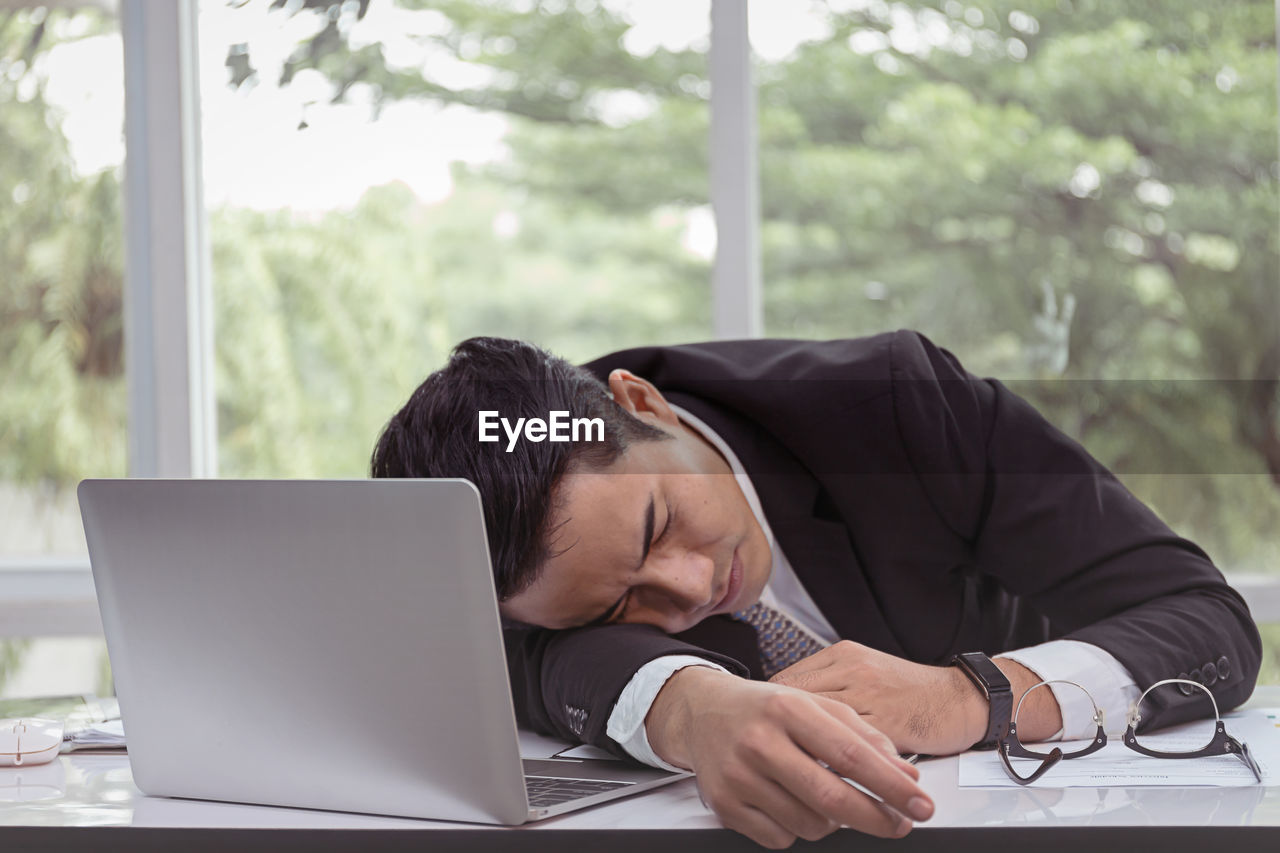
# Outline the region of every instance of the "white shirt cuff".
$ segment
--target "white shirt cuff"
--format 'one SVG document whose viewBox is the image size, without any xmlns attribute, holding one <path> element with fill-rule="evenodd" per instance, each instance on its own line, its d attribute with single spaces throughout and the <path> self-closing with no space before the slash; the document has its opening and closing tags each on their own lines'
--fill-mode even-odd
<svg viewBox="0 0 1280 853">
<path fill-rule="evenodd" d="M 621 693 L 608 720 L 606 733 L 631 756 L 642 763 L 667 770 L 681 772 L 685 771 L 662 760 L 651 750 L 644 723 L 648 712 L 663 686 L 674 673 L 687 666 L 704 666 L 727 672 L 723 667 L 703 658 L 689 655 L 668 655 L 648 662 L 638 670 Z"/>
<path fill-rule="evenodd" d="M 1123 732 L 1129 706 L 1138 699 L 1140 692 L 1126 668 L 1108 652 L 1090 643 L 1063 639 L 1005 653 L 997 656 L 1013 660 L 1035 673 L 1039 679 L 1049 681 L 1061 680 L 1075 682 L 1086 689 L 1104 715 L 1104 730 L 1110 733 Z M 1079 740 L 1091 738 L 1097 730 L 1093 719 L 1094 707 L 1085 692 L 1069 684 L 1048 684 L 1059 706 L 1064 726 L 1056 736 L 1048 739 Z M 1020 697 L 1015 695 L 1013 699 L 1015 710 Z"/>
</svg>

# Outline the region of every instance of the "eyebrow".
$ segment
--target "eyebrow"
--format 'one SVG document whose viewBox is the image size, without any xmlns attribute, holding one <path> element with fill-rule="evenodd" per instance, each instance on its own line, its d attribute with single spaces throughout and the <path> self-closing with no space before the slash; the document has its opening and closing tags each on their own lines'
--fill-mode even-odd
<svg viewBox="0 0 1280 853">
<path fill-rule="evenodd" d="M 640 559 L 633 570 L 638 571 L 647 558 L 651 547 L 655 523 L 655 500 L 651 492 L 645 512 L 645 521 Z M 628 593 L 624 592 L 603 614 L 584 624 L 580 627 L 592 627 L 601 625 L 607 622 L 612 618 L 623 603 Z"/>
</svg>

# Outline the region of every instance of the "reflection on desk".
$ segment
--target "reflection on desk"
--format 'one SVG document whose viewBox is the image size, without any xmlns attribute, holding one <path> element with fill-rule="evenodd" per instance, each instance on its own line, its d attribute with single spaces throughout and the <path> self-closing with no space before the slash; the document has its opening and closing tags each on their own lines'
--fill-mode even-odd
<svg viewBox="0 0 1280 853">
<path fill-rule="evenodd" d="M 467 824 L 225 803 L 146 797 L 133 785 L 128 756 L 72 753 L 40 768 L 24 769 L 20 779 L 10 770 L 0 780 L 0 848 L 7 848 L 5 827 L 135 827 L 279 829 L 398 829 L 512 832 L 506 829 Z M 1273 827 L 1276 849 L 1280 849 L 1280 788 L 1176 788 L 962 789 L 957 786 L 957 758 L 927 760 L 920 765 L 922 783 L 938 803 L 936 816 L 912 834 L 925 836 L 934 829 L 1013 827 Z M 720 830 L 718 819 L 701 804 L 693 778 L 644 794 L 522 827 L 514 832 L 539 832 L 547 830 Z M 1250 706 L 1280 705 L 1280 687 L 1259 688 Z M 335 764 L 334 783 L 341 784 L 341 767 Z"/>
<path fill-rule="evenodd" d="M 1280 789 L 1256 786 L 1245 788 L 960 789 L 956 785 L 956 759 L 947 757 L 922 763 L 922 784 L 936 797 L 937 814 L 928 827 L 1053 826 L 1280 826 Z M 0 826 L 108 826 L 286 828 L 486 828 L 478 825 L 143 796 L 133 784 L 127 756 L 71 754 L 25 773 L 23 786 L 29 796 L 0 810 Z M 650 793 L 530 825 L 525 829 L 719 829 L 718 820 L 701 803 L 692 778 Z"/>
</svg>

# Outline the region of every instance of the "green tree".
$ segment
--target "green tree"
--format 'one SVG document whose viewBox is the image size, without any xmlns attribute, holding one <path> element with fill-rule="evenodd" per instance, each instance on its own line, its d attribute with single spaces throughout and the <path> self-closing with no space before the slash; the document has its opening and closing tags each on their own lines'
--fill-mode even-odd
<svg viewBox="0 0 1280 853">
<path fill-rule="evenodd" d="M 1280 564 L 1274 530 L 1280 521 L 1280 288 L 1277 279 L 1277 104 L 1274 6 L 1266 0 L 919 0 L 812 4 L 825 29 L 782 59 L 757 64 L 767 320 L 769 333 L 835 337 L 907 326 L 924 330 L 981 372 L 1034 380 L 1016 385 L 1109 464 L 1180 529 L 1213 544 L 1210 552 L 1227 567 Z M 706 337 L 709 309 L 707 264 L 675 248 L 684 215 L 707 202 L 707 73 L 703 46 L 638 54 L 627 49 L 630 20 L 621 4 L 576 0 L 400 0 L 397 5 L 427 23 L 417 41 L 435 62 L 405 67 L 360 34 L 370 2 L 259 0 L 281 16 L 315 24 L 280 67 L 260 67 L 244 43 L 228 46 L 229 85 L 246 86 L 263 74 L 288 82 L 310 68 L 331 80 L 333 100 L 370 94 L 375 109 L 408 98 L 499 112 L 511 119 L 508 161 L 455 172 L 456 194 L 442 205 L 424 206 L 396 185 L 371 191 L 354 210 L 315 217 L 226 209 L 212 212 L 222 468 L 230 474 L 356 475 L 381 422 L 458 338 L 485 332 L 526 336 L 580 359 L 626 343 Z M 35 10 L 0 16 L 0 196 L 0 296 L 0 479 L 67 487 L 84 472 L 124 473 L 119 187 L 116 175 L 77 176 L 43 93 L 38 55 L 74 31 L 58 21 L 106 22 L 95 14 Z M 454 65 L 481 71 L 476 85 L 458 86 L 431 70 Z M 612 108 L 622 96 L 644 107 L 623 120 Z"/>
<path fill-rule="evenodd" d="M 303 220 L 286 213 L 223 209 L 212 217 L 216 304 L 220 471 L 231 476 L 358 476 L 366 470 L 372 443 L 386 419 L 460 338 L 497 331 L 560 347 L 570 357 L 586 358 L 622 340 L 680 340 L 705 332 L 707 318 L 672 281 L 706 276 L 706 264 L 672 257 L 661 250 L 673 242 L 675 225 L 582 216 L 577 222 L 534 200 L 517 198 L 482 179 L 461 177 L 456 194 L 443 206 L 423 206 L 405 186 L 394 184 L 369 190 L 354 210 Z M 624 301 L 617 297 L 619 281 L 636 295 Z M 493 226 L 501 216 L 513 223 L 506 234 Z"/>
<path fill-rule="evenodd" d="M 0 479 L 54 487 L 75 482 L 87 473 L 123 475 L 125 402 L 123 378 L 121 202 L 118 178 L 111 170 L 88 178 L 76 175 L 58 119 L 44 97 L 45 81 L 36 68 L 42 52 L 70 36 L 70 16 L 34 11 L 8 11 L 0 21 L 0 199 L 0 282 L 0 402 Z M 80 13 L 86 25 L 75 30 L 82 35 L 97 31 L 104 19 L 95 13 Z"/>
<path fill-rule="evenodd" d="M 897 326 L 921 327 L 985 373 L 1074 380 L 1019 387 L 1121 472 L 1192 473 L 1156 502 L 1177 519 L 1203 514 L 1204 525 L 1241 544 L 1277 520 L 1277 490 L 1251 478 L 1211 480 L 1209 474 L 1263 473 L 1280 483 L 1275 51 L 1273 10 L 1267 2 L 1169 2 L 1155 16 L 1149 3 L 1052 0 L 960 2 L 819 4 L 826 32 L 758 70 L 768 319 L 771 332 L 821 336 L 867 333 Z M 700 48 L 635 55 L 625 47 L 630 22 L 616 3 L 404 0 L 399 5 L 435 22 L 420 39 L 429 54 L 484 69 L 485 84 L 461 87 L 386 61 L 381 45 L 353 39 L 368 3 L 277 3 L 279 16 L 311 16 L 317 25 L 279 69 L 260 70 L 243 44 L 228 49 L 232 86 L 270 72 L 287 82 L 307 68 L 326 74 L 339 101 L 360 85 L 376 106 L 410 97 L 497 111 L 513 118 L 510 160 L 457 178 L 463 190 L 444 213 L 405 214 L 436 223 L 416 230 L 379 216 L 372 201 L 349 219 L 304 224 L 282 215 L 249 227 L 225 211 L 227 240 L 217 237 L 220 402 L 229 470 L 327 471 L 336 454 L 282 438 L 375 405 L 344 360 L 395 385 L 407 381 L 387 354 L 386 317 L 413 318 L 433 343 L 419 357 L 438 358 L 444 341 L 484 330 L 527 335 L 580 356 L 618 341 L 620 327 L 671 341 L 706 328 L 706 266 L 672 252 L 660 212 L 706 203 L 706 73 Z M 121 421 L 118 191 L 113 175 L 77 180 L 39 95 L 17 96 L 26 75 L 9 71 L 5 189 L 22 201 L 6 234 L 6 430 L 8 477 L 68 480 L 87 467 L 119 470 L 122 441 L 104 465 L 98 434 Z M 28 62 L 53 31 L 38 13 L 8 14 L 6 68 Z M 499 241 L 481 210 L 523 211 L 521 233 Z M 620 91 L 649 105 L 639 118 L 619 122 L 608 107 Z M 380 267 L 379 260 L 403 235 L 427 254 Z M 645 298 L 622 301 L 594 282 L 615 278 L 642 285 Z M 323 393 L 334 395 L 325 409 L 305 404 Z M 1132 378 L 1186 382 L 1138 387 Z M 407 291 L 380 282 L 415 278 Z"/>
<path fill-rule="evenodd" d="M 881 1 L 812 4 L 826 31 L 780 60 L 757 64 L 767 325 L 773 334 L 840 337 L 905 326 L 921 329 L 953 349 L 976 371 L 1037 381 L 1016 384 L 1181 528 L 1212 542 L 1214 555 L 1230 565 L 1252 568 L 1280 565 L 1280 546 L 1267 533 L 1280 523 L 1280 284 L 1277 275 L 1277 111 L 1275 19 L 1271 2 L 1089 0 Z M 431 55 L 486 69 L 485 83 L 464 89 L 446 87 L 426 71 L 389 66 L 378 43 L 352 48 L 347 39 L 367 6 L 320 2 L 301 4 L 319 23 L 279 72 L 284 81 L 304 67 L 323 71 L 340 100 L 358 83 L 371 87 L 374 102 L 418 98 L 500 111 L 514 117 L 510 161 L 486 170 L 491 179 L 570 214 L 642 219 L 662 205 L 685 209 L 706 199 L 706 68 L 698 49 L 636 56 L 626 49 L 626 10 L 611 3 L 402 0 L 399 5 L 441 23 L 420 40 Z M 609 121 L 608 98 L 621 89 L 648 100 L 648 114 L 628 122 Z M 257 73 L 249 56 L 236 57 L 247 74 Z"/>
<path fill-rule="evenodd" d="M 53 45 L 101 31 L 108 23 L 102 15 L 50 13 L 41 8 L 0 13 L 0 214 L 0 487 L 14 488 L 30 500 L 56 499 L 87 473 L 117 477 L 125 473 L 125 391 L 123 378 L 121 205 L 118 178 L 110 171 L 87 177 L 76 174 L 59 120 L 46 99 L 40 60 Z M 19 667 L 33 641 L 26 639 L 0 640 L 0 692 Z"/>
</svg>

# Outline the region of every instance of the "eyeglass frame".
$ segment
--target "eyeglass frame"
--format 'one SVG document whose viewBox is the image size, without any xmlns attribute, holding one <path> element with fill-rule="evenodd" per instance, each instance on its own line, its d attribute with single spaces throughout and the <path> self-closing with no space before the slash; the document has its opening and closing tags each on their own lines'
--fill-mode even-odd
<svg viewBox="0 0 1280 853">
<path fill-rule="evenodd" d="M 1007 730 L 998 738 L 997 751 L 1006 773 L 1020 785 L 1027 785 L 1037 780 L 1060 761 L 1087 756 L 1103 748 L 1109 742 L 1104 729 L 1104 714 L 1086 688 L 1076 682 L 1062 679 L 1052 679 L 1038 682 L 1025 690 L 1019 699 Z M 1173 678 L 1156 682 L 1146 689 L 1131 706 L 1127 715 L 1127 726 L 1123 736 L 1124 745 L 1135 752 L 1152 757 L 1178 759 L 1234 754 L 1251 770 L 1258 784 L 1262 784 L 1262 773 L 1247 745 L 1227 733 L 1213 694 L 1202 684 L 1187 679 Z M 1151 749 L 1137 742 L 1136 727 L 1142 718 L 1138 712 L 1142 702 L 1153 689 L 1169 684 L 1186 684 L 1202 690 L 1209 698 L 1213 706 L 1215 719 L 1215 734 L 1208 744 L 1198 750 L 1186 752 L 1167 752 Z M 1047 753 L 1027 749 L 1017 737 L 1017 721 L 1023 701 L 1035 689 L 1055 683 L 1069 684 L 1083 691 L 1093 705 L 1094 711 L 1093 719 L 1097 726 L 1096 733 L 1087 747 L 1067 753 L 1056 747 Z M 1026 777 L 1019 775 L 1012 766 L 1011 757 L 1041 759 L 1041 765 Z"/>
</svg>

